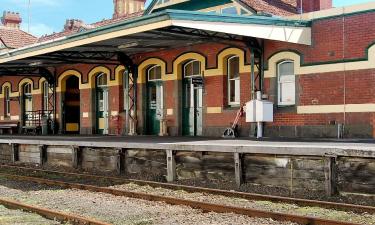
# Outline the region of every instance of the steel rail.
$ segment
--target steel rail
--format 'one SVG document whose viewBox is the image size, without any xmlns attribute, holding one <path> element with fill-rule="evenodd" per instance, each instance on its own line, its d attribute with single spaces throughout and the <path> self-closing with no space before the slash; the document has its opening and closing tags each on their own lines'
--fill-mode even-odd
<svg viewBox="0 0 375 225">
<path fill-rule="evenodd" d="M 144 186 L 148 185 L 152 187 L 156 187 L 169 189 L 176 190 L 183 190 L 189 192 L 197 192 L 223 196 L 235 198 L 241 198 L 249 200 L 267 201 L 283 203 L 295 204 L 300 206 L 315 207 L 348 211 L 359 213 L 363 213 L 365 212 L 373 214 L 375 213 L 375 207 L 342 203 L 331 202 L 296 198 L 285 197 L 242 192 L 221 190 L 219 189 L 214 189 L 173 184 L 162 183 L 158 182 L 129 179 L 108 176 L 88 175 L 90 174 L 74 173 L 37 169 L 26 167 L 15 166 L 7 165 L 0 165 L 0 168 L 9 168 L 25 170 L 29 170 L 47 173 L 51 173 L 65 175 L 71 175 L 81 177 L 85 177 L 95 179 L 104 179 L 123 182 L 126 183 L 133 183 Z"/>
<path fill-rule="evenodd" d="M 13 209 L 22 210 L 26 212 L 29 212 L 37 214 L 45 218 L 52 220 L 56 220 L 60 222 L 68 222 L 77 225 L 109 225 L 111 224 L 107 223 L 87 218 L 76 215 L 70 214 L 65 213 L 48 209 L 40 207 L 30 205 L 22 203 L 17 201 L 0 198 L 0 205 L 2 205 L 8 208 Z"/>
<path fill-rule="evenodd" d="M 9 179 L 13 179 L 23 181 L 28 181 L 46 185 L 57 186 L 65 188 L 70 188 L 94 192 L 111 194 L 116 196 L 120 196 L 145 200 L 149 201 L 164 202 L 173 205 L 181 205 L 188 206 L 195 209 L 199 209 L 205 212 L 228 213 L 233 213 L 252 217 L 269 218 L 279 221 L 289 221 L 304 225 L 358 225 L 358 224 L 341 221 L 336 221 L 319 218 L 273 212 L 239 207 L 215 204 L 196 201 L 175 198 L 143 193 L 121 190 L 112 188 L 100 187 L 92 185 L 87 185 L 46 179 L 26 176 L 22 176 L 0 173 L 0 176 L 6 177 Z"/>
</svg>

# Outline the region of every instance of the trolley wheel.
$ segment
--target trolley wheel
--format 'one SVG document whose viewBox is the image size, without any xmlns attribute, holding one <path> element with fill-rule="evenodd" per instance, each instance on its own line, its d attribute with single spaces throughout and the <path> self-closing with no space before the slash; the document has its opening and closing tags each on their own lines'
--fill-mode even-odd
<svg viewBox="0 0 375 225">
<path fill-rule="evenodd" d="M 235 130 L 231 128 L 227 128 L 224 132 L 223 134 L 223 138 L 236 138 L 236 134 Z"/>
</svg>

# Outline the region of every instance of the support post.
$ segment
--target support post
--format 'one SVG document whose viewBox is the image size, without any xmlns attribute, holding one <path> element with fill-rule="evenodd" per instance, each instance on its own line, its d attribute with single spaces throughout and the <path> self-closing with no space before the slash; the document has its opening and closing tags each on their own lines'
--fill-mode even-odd
<svg viewBox="0 0 375 225">
<path fill-rule="evenodd" d="M 327 196 L 333 196 L 337 194 L 337 174 L 336 161 L 336 157 L 334 156 L 326 156 L 324 159 L 324 163 L 325 183 L 325 189 Z"/>
<path fill-rule="evenodd" d="M 117 165 L 116 166 L 116 170 L 118 175 L 123 174 L 125 171 L 125 158 L 126 150 L 124 149 L 118 148 L 117 151 L 117 157 L 116 161 Z"/>
<path fill-rule="evenodd" d="M 42 166 L 46 164 L 47 160 L 47 146 L 43 145 L 39 145 L 38 147 L 40 154 L 40 165 Z"/>
<path fill-rule="evenodd" d="M 167 180 L 168 182 L 172 182 L 176 181 L 176 176 L 177 178 L 176 171 L 175 153 L 173 150 L 166 150 L 167 158 Z"/>
<path fill-rule="evenodd" d="M 243 184 L 243 162 L 242 164 L 243 159 L 243 155 L 240 153 L 234 153 L 235 171 L 235 178 L 236 184 L 238 188 Z"/>
<path fill-rule="evenodd" d="M 11 144 L 11 159 L 12 163 L 14 163 L 18 161 L 19 161 L 19 145 L 17 144 L 13 144 L 15 143 Z"/>
<path fill-rule="evenodd" d="M 74 169 L 79 169 L 81 163 L 82 151 L 80 147 L 78 146 L 72 146 L 72 165 Z"/>
</svg>

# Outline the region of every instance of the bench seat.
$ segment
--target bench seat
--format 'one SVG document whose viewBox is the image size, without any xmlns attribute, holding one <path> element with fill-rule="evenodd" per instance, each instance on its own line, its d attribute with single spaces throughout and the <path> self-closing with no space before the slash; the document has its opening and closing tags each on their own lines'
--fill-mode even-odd
<svg viewBox="0 0 375 225">
<path fill-rule="evenodd" d="M 6 122 L 4 123 L 0 123 L 0 134 L 3 134 L 6 129 L 7 132 L 8 130 L 10 134 L 13 134 L 14 130 L 15 131 L 17 132 L 19 127 L 19 123 L 17 122 Z"/>
</svg>

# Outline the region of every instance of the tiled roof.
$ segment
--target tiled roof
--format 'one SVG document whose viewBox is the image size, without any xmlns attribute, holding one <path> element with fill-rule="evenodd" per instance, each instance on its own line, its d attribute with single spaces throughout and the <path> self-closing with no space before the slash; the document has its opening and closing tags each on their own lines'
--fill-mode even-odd
<svg viewBox="0 0 375 225">
<path fill-rule="evenodd" d="M 0 38 L 7 48 L 12 48 L 10 49 L 18 48 L 36 43 L 37 42 L 37 38 L 21 30 L 14 28 L 10 28 L 2 26 L 0 26 Z"/>
<path fill-rule="evenodd" d="M 292 15 L 297 13 L 297 1 L 299 0 L 239 0 L 242 2 L 252 8 L 259 13 L 260 12 L 266 13 L 279 16 L 287 16 Z"/>
<path fill-rule="evenodd" d="M 84 27 L 82 27 L 83 30 L 87 30 L 112 24 L 129 19 L 136 17 L 142 16 L 143 15 L 143 11 L 142 11 L 135 13 L 125 16 L 113 19 L 108 19 L 104 20 L 91 24 L 87 25 Z M 81 31 L 81 29 L 75 29 L 71 30 L 55 33 L 49 35 L 45 35 L 40 38 L 39 38 L 38 42 L 43 42 L 52 40 L 67 36 L 72 34 L 77 33 Z"/>
</svg>

